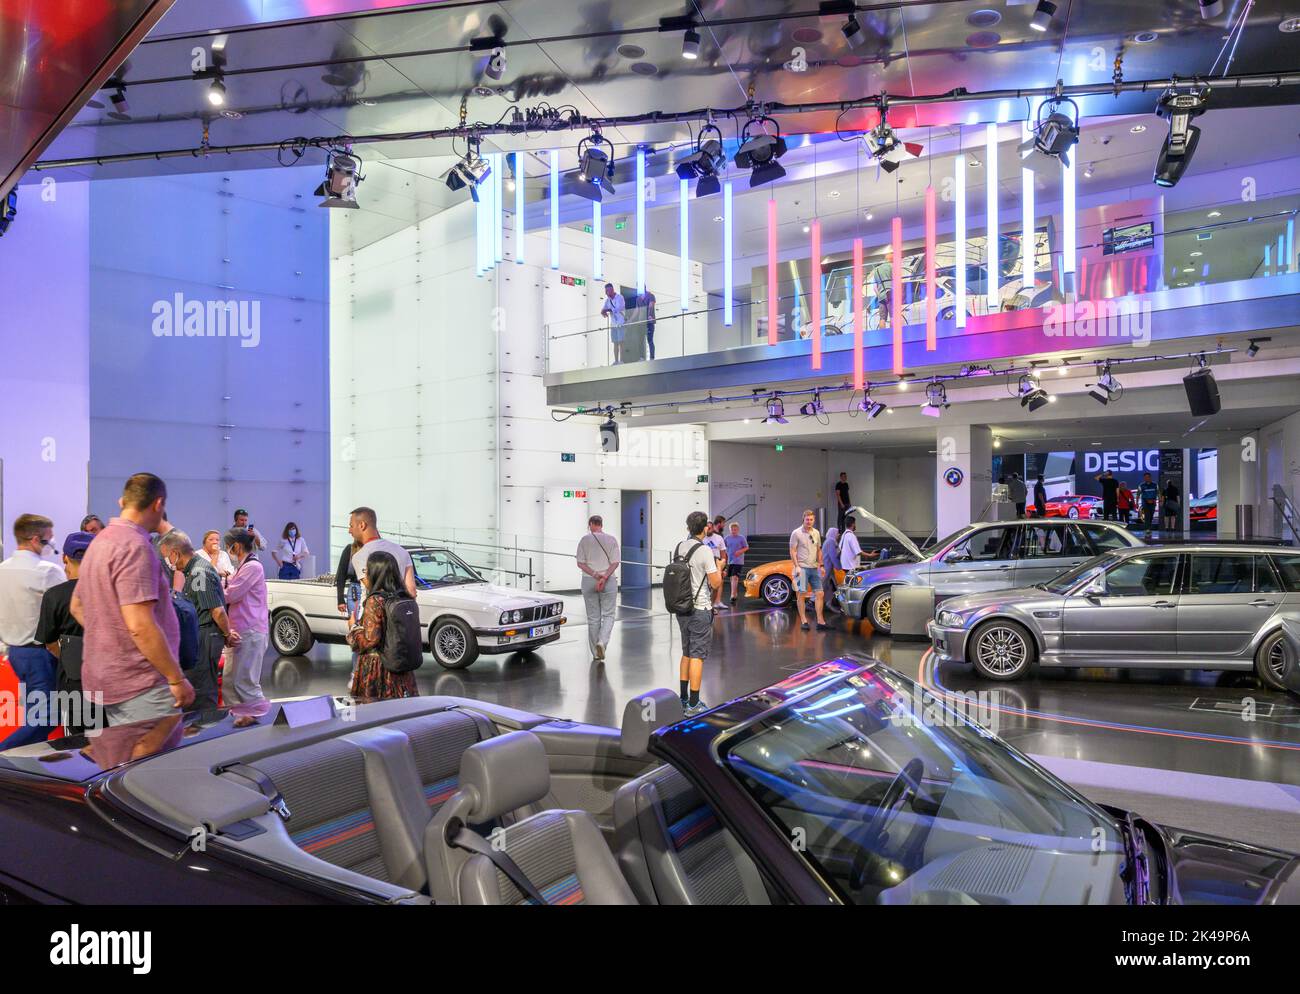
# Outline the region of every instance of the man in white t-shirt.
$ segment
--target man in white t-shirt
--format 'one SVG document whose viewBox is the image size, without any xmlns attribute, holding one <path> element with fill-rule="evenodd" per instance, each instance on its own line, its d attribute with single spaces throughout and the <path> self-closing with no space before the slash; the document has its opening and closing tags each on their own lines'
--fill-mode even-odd
<svg viewBox="0 0 1300 994">
<path fill-rule="evenodd" d="M 687 526 L 690 537 L 679 543 L 673 552 L 675 557 L 689 556 L 690 575 L 695 609 L 691 615 L 677 615 L 683 643 L 679 674 L 681 699 L 685 713 L 692 714 L 705 710 L 707 706 L 699 699 L 704 661 L 710 653 L 713 633 L 712 605 L 715 593 L 722 589 L 722 575 L 712 551 L 704 542 L 708 519 L 704 512 L 696 511 L 687 516 Z"/>
<path fill-rule="evenodd" d="M 706 526 L 705 543 L 711 549 L 718 564 L 719 571 L 725 576 L 725 569 L 728 557 L 724 536 L 725 520 L 720 514 Z M 714 595 L 712 605 L 712 613 L 716 614 L 721 605 L 722 588 L 720 584 Z"/>
<path fill-rule="evenodd" d="M 847 572 L 860 568 L 862 552 L 859 540 L 856 535 L 856 519 L 852 516 L 846 516 L 844 520 L 844 530 L 840 538 L 840 567 Z"/>
<path fill-rule="evenodd" d="M 613 362 L 617 364 L 622 362 L 622 351 L 625 333 L 626 311 L 626 300 L 621 294 L 617 292 L 611 283 L 606 283 L 604 289 L 606 299 L 602 307 L 600 314 L 609 318 L 609 330 L 613 353 Z"/>
<path fill-rule="evenodd" d="M 804 510 L 802 525 L 790 534 L 790 557 L 793 563 L 792 576 L 796 597 L 796 602 L 802 630 L 810 630 L 804 601 L 808 592 L 814 593 L 817 630 L 827 630 L 824 618 L 824 593 L 822 577 L 821 536 L 813 524 L 815 517 L 813 510 Z"/>
<path fill-rule="evenodd" d="M 375 552 L 383 551 L 393 556 L 403 577 L 404 585 L 409 595 L 415 599 L 417 591 L 413 565 L 410 554 L 398 544 L 382 538 L 377 530 L 377 518 L 374 510 L 363 506 L 352 510 L 349 521 L 349 535 L 362 546 L 353 556 L 351 560 L 354 572 L 363 586 L 367 586 L 365 568 L 367 559 Z"/>
<path fill-rule="evenodd" d="M 603 661 L 612 631 L 617 602 L 617 582 L 614 576 L 621 562 L 619 543 L 615 537 L 603 531 L 603 518 L 597 514 L 589 517 L 589 532 L 580 539 L 575 556 L 578 567 L 583 574 L 581 586 L 587 618 L 589 642 L 594 660 Z"/>
</svg>

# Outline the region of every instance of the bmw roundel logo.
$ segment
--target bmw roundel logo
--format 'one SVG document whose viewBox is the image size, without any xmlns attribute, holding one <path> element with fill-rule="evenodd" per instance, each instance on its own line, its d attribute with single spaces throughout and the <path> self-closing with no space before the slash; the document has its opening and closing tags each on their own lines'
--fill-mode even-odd
<svg viewBox="0 0 1300 994">
<path fill-rule="evenodd" d="M 956 467 L 951 467 L 944 472 L 943 478 L 948 485 L 954 488 L 960 486 L 964 479 L 964 475 L 961 469 Z"/>
</svg>

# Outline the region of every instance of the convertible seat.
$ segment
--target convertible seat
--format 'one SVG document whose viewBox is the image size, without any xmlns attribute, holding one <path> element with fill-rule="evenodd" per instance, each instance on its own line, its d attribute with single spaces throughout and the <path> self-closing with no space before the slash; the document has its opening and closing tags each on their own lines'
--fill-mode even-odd
<svg viewBox="0 0 1300 994">
<path fill-rule="evenodd" d="M 437 902 L 486 905 L 535 903 L 482 851 L 468 851 L 453 844 L 452 839 L 473 839 L 479 849 L 486 847 L 506 853 L 547 904 L 636 904 L 635 900 L 593 818 L 587 811 L 548 809 L 496 830 L 487 840 L 470 826 L 490 824 L 547 796 L 550 784 L 549 765 L 542 741 L 528 731 L 515 731 L 483 741 L 468 748 L 461 759 L 458 788 L 431 819 L 424 838 L 431 894 Z"/>
<path fill-rule="evenodd" d="M 698 791 L 675 768 L 664 764 L 621 786 L 614 799 L 614 845 L 618 863 L 638 899 L 644 904 L 688 905 L 699 904 L 733 905 L 770 903 L 758 870 Z M 651 732 L 682 719 L 680 699 L 674 691 L 659 689 L 629 701 L 623 716 L 621 750 L 628 756 L 646 756 Z"/>
</svg>

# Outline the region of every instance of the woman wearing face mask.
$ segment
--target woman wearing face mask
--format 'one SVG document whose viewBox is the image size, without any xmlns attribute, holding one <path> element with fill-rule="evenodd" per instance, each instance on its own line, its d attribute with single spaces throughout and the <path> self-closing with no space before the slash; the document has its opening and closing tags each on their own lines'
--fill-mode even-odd
<svg viewBox="0 0 1300 994">
<path fill-rule="evenodd" d="M 279 568 L 278 578 L 282 580 L 295 580 L 301 577 L 301 563 L 309 553 L 304 540 L 300 536 L 296 523 L 288 522 L 282 532 L 282 539 L 277 549 L 272 554 Z"/>
<path fill-rule="evenodd" d="M 222 702 L 230 707 L 237 727 L 251 724 L 270 709 L 259 684 L 268 637 L 267 587 L 263 566 L 253 554 L 257 540 L 245 529 L 232 529 L 223 540 L 235 568 L 227 583 L 225 594 L 230 628 L 240 636 L 227 658 L 222 677 Z"/>
</svg>

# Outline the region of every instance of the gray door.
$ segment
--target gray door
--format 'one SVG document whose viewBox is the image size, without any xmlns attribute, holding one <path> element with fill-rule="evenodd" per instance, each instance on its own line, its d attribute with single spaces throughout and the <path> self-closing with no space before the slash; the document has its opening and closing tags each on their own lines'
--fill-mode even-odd
<svg viewBox="0 0 1300 994">
<path fill-rule="evenodd" d="M 955 545 L 930 567 L 929 581 L 935 588 L 937 597 L 948 597 L 961 594 L 1008 588 L 1014 585 L 1014 562 L 1011 558 L 1015 525 L 1007 524 L 977 529 Z"/>
<path fill-rule="evenodd" d="M 1063 521 L 1043 522 L 1019 526 L 1015 550 L 1014 587 L 1027 587 L 1043 583 L 1091 558 L 1091 552 L 1077 525 Z"/>
<path fill-rule="evenodd" d="M 621 584 L 624 591 L 651 587 L 650 550 L 650 521 L 651 505 L 649 491 L 625 491 L 621 492 Z"/>
<path fill-rule="evenodd" d="M 1174 592 L 1179 554 L 1170 552 L 1144 554 L 1127 558 L 1105 573 L 1105 593 L 1091 596 L 1073 595 L 1065 599 L 1063 631 L 1063 652 L 1070 662 L 1077 664 L 1115 666 L 1147 660 L 1174 660 L 1177 652 L 1177 615 L 1178 595 Z"/>
<path fill-rule="evenodd" d="M 1206 665 L 1225 658 L 1249 661 L 1253 637 L 1264 622 L 1278 610 L 1283 598 L 1267 557 L 1238 553 L 1194 553 L 1189 556 L 1188 572 L 1177 610 L 1178 650 L 1190 665 Z"/>
</svg>

